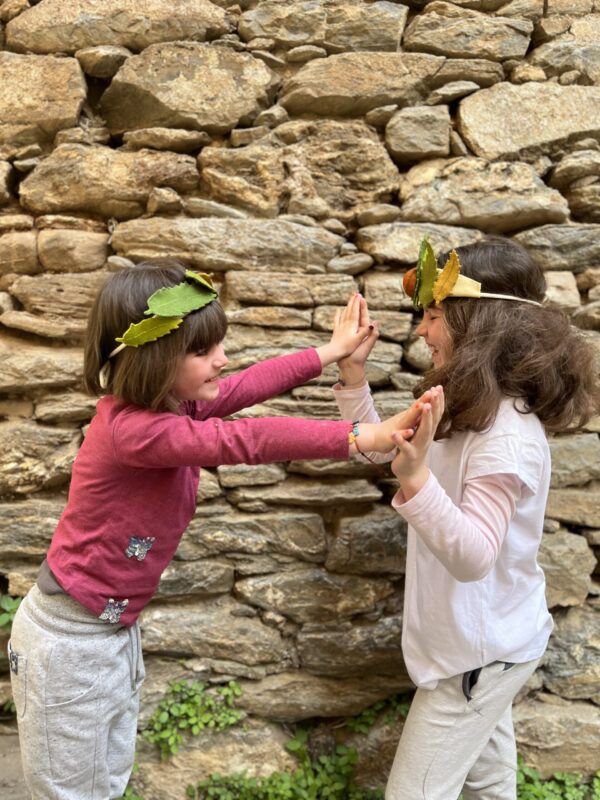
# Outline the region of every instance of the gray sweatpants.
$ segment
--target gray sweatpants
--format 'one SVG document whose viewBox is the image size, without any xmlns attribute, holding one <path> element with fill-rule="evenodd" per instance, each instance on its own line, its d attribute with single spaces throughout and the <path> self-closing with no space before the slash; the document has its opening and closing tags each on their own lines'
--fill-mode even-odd
<svg viewBox="0 0 600 800">
<path fill-rule="evenodd" d="M 532 674 L 539 663 L 538 659 L 506 668 L 504 662 L 495 662 L 482 669 L 468 699 L 464 692 L 462 675 L 440 681 L 434 690 L 418 689 L 412 702 L 392 768 L 385 793 L 386 800 L 456 800 L 462 791 L 464 800 L 516 800 L 516 750 L 511 708 L 514 697 Z"/>
<path fill-rule="evenodd" d="M 107 800 L 121 797 L 126 787 L 133 764 L 140 688 L 144 677 L 139 628 L 114 625 L 100 620 L 67 595 L 44 595 L 35 585 L 19 607 L 13 624 L 9 649 L 13 695 L 16 707 L 25 780 L 33 800 Z"/>
</svg>

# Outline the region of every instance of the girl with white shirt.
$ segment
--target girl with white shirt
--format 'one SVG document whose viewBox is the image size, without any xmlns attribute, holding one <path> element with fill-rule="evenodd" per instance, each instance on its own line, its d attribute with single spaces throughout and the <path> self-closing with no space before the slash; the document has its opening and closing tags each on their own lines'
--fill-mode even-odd
<svg viewBox="0 0 600 800">
<path fill-rule="evenodd" d="M 417 390 L 432 389 L 414 434 L 393 435 L 398 449 L 391 465 L 400 486 L 391 504 L 409 525 L 402 641 L 405 664 L 417 688 L 386 788 L 386 800 L 455 800 L 462 793 L 464 800 L 516 800 L 516 753 L 511 707 L 515 695 L 531 676 L 546 648 L 553 623 L 546 604 L 544 575 L 536 559 L 541 538 L 550 478 L 550 454 L 545 431 L 562 431 L 583 425 L 600 406 L 593 352 L 562 312 L 543 306 L 545 278 L 523 247 L 510 240 L 492 237 L 451 252 L 440 271 L 429 243 L 422 243 L 418 267 L 405 275 L 405 289 L 424 316 L 416 330 L 430 348 L 433 363 Z M 339 362 L 340 380 L 335 393 L 343 417 L 359 424 L 378 420 L 364 372 L 365 361 L 378 336 L 377 324 L 371 322 L 363 299 L 357 324 L 372 325 L 370 337 L 350 356 Z M 343 323 L 343 311 L 334 324 Z"/>
</svg>

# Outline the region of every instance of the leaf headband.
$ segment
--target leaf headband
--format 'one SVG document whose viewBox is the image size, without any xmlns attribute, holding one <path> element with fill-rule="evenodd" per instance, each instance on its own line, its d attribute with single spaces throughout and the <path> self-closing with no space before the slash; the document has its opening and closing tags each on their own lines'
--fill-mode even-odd
<svg viewBox="0 0 600 800">
<path fill-rule="evenodd" d="M 217 298 L 217 293 L 208 274 L 185 270 L 185 280 L 172 287 L 163 287 L 156 291 L 148 298 L 147 307 L 144 314 L 149 317 L 138 323 L 131 323 L 123 335 L 114 340 L 120 344 L 110 352 L 108 359 L 110 359 L 126 347 L 136 347 L 156 340 L 176 330 L 190 312 L 198 310 Z M 108 379 L 109 361 L 106 361 L 100 372 L 100 385 L 105 389 Z"/>
<path fill-rule="evenodd" d="M 511 300 L 541 306 L 539 302 L 525 298 L 509 295 L 481 292 L 481 283 L 460 274 L 460 261 L 456 250 L 452 250 L 442 270 L 438 269 L 436 257 L 428 240 L 424 238 L 421 242 L 417 266 L 405 273 L 403 280 L 403 287 L 406 294 L 411 297 L 415 310 L 423 310 L 433 303 L 440 304 L 446 297 L 485 298 Z"/>
</svg>

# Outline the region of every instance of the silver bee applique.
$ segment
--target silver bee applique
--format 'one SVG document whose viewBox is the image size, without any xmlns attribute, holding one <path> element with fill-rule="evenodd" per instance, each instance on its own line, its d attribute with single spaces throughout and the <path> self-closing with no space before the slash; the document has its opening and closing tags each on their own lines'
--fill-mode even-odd
<svg viewBox="0 0 600 800">
<path fill-rule="evenodd" d="M 126 599 L 120 601 L 110 598 L 99 618 L 101 620 L 111 623 L 118 623 L 122 614 L 125 610 L 130 600 Z"/>
<path fill-rule="evenodd" d="M 135 537 L 131 537 L 127 549 L 124 551 L 128 558 L 134 557 L 139 561 L 143 561 L 151 548 L 155 540 L 155 537 L 147 537 L 141 538 Z"/>
</svg>

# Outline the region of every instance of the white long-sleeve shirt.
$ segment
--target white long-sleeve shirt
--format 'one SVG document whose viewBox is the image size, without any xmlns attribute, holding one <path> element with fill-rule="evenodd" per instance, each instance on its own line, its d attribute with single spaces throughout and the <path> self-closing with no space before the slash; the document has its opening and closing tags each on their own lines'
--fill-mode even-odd
<svg viewBox="0 0 600 800">
<path fill-rule="evenodd" d="M 420 491 L 408 501 L 399 490 L 391 504 L 409 523 L 403 627 L 403 654 L 410 676 L 419 687 L 435 688 L 437 681 L 498 660 L 518 663 L 537 658 L 544 652 L 553 624 L 546 605 L 544 575 L 537 562 L 550 477 L 550 454 L 543 428 L 535 415 L 518 413 L 511 398 L 502 402 L 494 424 L 484 433 L 461 432 L 430 446 L 427 463 L 432 473 Z M 334 392 L 344 419 L 372 422 L 379 421 L 368 387 Z"/>
</svg>

